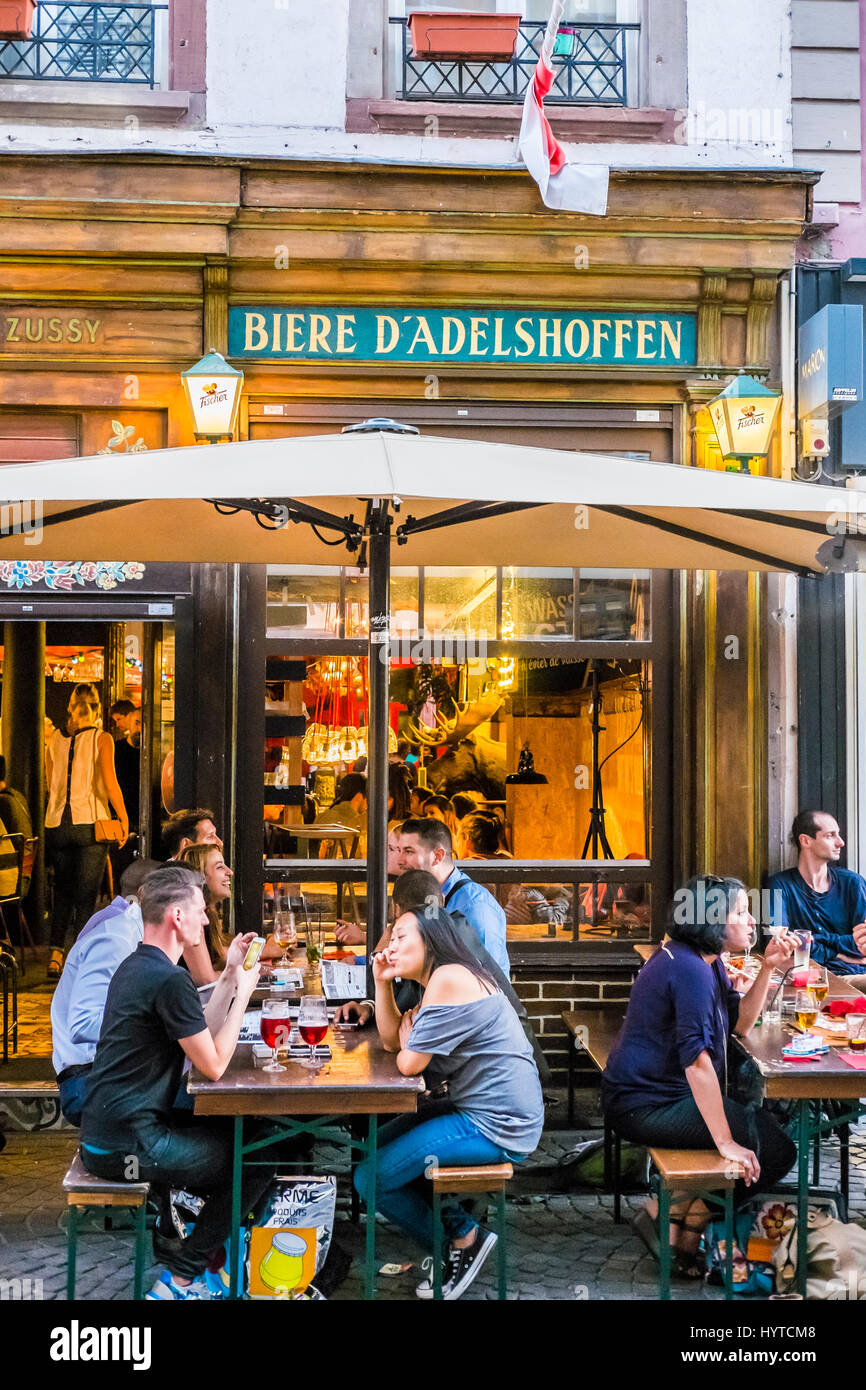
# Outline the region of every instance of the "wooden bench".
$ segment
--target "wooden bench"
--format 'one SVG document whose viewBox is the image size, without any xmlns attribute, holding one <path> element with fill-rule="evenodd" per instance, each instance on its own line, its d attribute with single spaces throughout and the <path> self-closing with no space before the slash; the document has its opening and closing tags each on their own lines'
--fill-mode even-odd
<svg viewBox="0 0 866 1390">
<path fill-rule="evenodd" d="M 135 1300 L 142 1300 L 146 1241 L 146 1213 L 150 1184 L 145 1182 L 114 1181 L 93 1176 L 83 1165 L 79 1152 L 77 1152 L 63 1181 L 69 1214 L 67 1232 L 67 1301 L 74 1301 L 75 1295 L 78 1229 L 83 1212 L 89 1209 L 100 1209 L 104 1214 L 114 1208 L 126 1208 L 135 1210 L 135 1254 L 133 1296 Z"/>
<path fill-rule="evenodd" d="M 574 1125 L 575 1057 L 577 1051 L 582 1050 L 600 1073 L 604 1071 L 610 1051 L 623 1023 L 627 1005 L 623 1004 L 597 1007 L 587 1006 L 577 1010 L 562 1012 L 562 1019 L 569 1037 L 568 1068 L 568 1124 Z M 621 1219 L 620 1161 L 620 1140 L 605 1119 L 604 1130 L 604 1168 L 605 1190 L 612 1191 L 614 1198 L 614 1222 L 619 1223 Z"/>
<path fill-rule="evenodd" d="M 670 1300 L 671 1247 L 670 1236 L 670 1216 L 671 1200 L 674 1195 L 690 1195 L 723 1207 L 725 1223 L 725 1254 L 724 1283 L 726 1300 L 733 1298 L 733 1263 L 734 1231 L 733 1186 L 741 1174 L 740 1168 L 714 1150 L 686 1150 L 649 1147 L 649 1154 L 655 1173 L 655 1184 L 658 1194 L 659 1278 L 661 1300 Z"/>
<path fill-rule="evenodd" d="M 509 1163 L 458 1168 L 442 1168 L 432 1165 L 425 1174 L 433 1185 L 433 1219 L 434 1237 L 433 1260 L 433 1300 L 442 1300 L 442 1245 L 441 1198 L 446 1195 L 463 1196 L 486 1194 L 494 1197 L 496 1205 L 496 1227 L 498 1250 L 498 1296 L 500 1300 L 507 1300 L 506 1213 L 505 1204 L 506 1183 L 513 1177 L 513 1166 Z"/>
</svg>

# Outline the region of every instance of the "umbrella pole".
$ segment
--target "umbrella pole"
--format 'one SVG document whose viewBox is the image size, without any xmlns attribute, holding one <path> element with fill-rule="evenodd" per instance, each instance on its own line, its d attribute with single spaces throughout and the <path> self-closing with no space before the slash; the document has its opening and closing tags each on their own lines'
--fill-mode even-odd
<svg viewBox="0 0 866 1390">
<path fill-rule="evenodd" d="M 390 624 L 389 601 L 391 515 L 386 500 L 372 503 L 369 514 L 369 617 L 368 662 L 369 710 L 367 806 L 367 919 L 366 924 L 369 998 L 374 998 L 371 961 L 373 951 L 385 927 L 387 918 L 387 832 L 388 810 L 389 720 L 389 642 Z"/>
</svg>

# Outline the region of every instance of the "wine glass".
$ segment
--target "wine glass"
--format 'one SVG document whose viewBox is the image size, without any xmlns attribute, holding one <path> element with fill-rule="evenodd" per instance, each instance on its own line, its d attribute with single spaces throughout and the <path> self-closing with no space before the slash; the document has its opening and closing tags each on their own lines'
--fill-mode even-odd
<svg viewBox="0 0 866 1390">
<path fill-rule="evenodd" d="M 315 1048 L 324 1038 L 328 1030 L 327 1001 L 322 995 L 308 995 L 301 998 L 298 1021 L 298 1028 L 301 1039 L 310 1047 L 310 1057 L 301 1064 L 314 1069 L 318 1064 L 315 1058 Z"/>
<path fill-rule="evenodd" d="M 297 936 L 294 915 L 291 910 L 276 910 L 274 915 L 273 936 L 276 945 L 283 948 L 283 955 L 277 963 L 279 968 L 285 968 L 291 966 L 291 959 L 288 954 L 289 947 L 293 949 L 297 946 Z"/>
<path fill-rule="evenodd" d="M 263 1001 L 260 1019 L 260 1030 L 262 1039 L 273 1051 L 273 1059 L 264 1066 L 263 1071 L 274 1073 L 286 1071 L 286 1067 L 279 1063 L 278 1058 L 279 1047 L 288 1045 L 291 1028 L 288 999 L 268 999 Z"/>
</svg>

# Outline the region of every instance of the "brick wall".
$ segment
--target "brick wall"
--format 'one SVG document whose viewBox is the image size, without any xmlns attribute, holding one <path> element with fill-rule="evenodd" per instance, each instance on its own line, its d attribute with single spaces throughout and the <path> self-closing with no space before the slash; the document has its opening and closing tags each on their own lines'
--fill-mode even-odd
<svg viewBox="0 0 866 1390">
<path fill-rule="evenodd" d="M 566 1085 L 568 1044 L 561 1016 L 564 1010 L 570 1010 L 586 1004 L 607 1004 L 626 1003 L 640 963 L 636 956 L 634 962 L 600 965 L 543 966 L 521 965 L 511 968 L 515 990 L 524 1003 L 536 1034 L 550 1066 L 555 1084 Z M 578 1066 L 578 1077 L 586 1068 Z"/>
</svg>

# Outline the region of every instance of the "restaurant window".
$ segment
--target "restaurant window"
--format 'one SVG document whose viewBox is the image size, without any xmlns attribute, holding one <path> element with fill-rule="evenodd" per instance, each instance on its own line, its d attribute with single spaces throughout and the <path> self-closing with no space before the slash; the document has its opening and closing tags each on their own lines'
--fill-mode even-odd
<svg viewBox="0 0 866 1390">
<path fill-rule="evenodd" d="M 395 570 L 391 576 L 390 751 L 437 800 L 465 866 L 501 901 L 512 942 L 563 942 L 604 937 L 650 939 L 652 899 L 651 840 L 654 651 L 650 610 L 655 582 L 648 571 L 478 567 Z M 271 566 L 268 576 L 268 664 L 265 816 L 270 859 L 306 860 L 311 895 L 323 910 L 337 913 L 336 886 L 344 906 L 365 917 L 365 826 L 342 805 L 341 779 L 366 759 L 369 709 L 366 637 L 368 618 L 366 574 L 349 568 L 309 572 Z M 544 781 L 513 780 L 529 754 Z M 345 825 L 331 840 L 320 831 L 305 836 L 305 825 L 331 823 Z M 608 881 L 597 869 L 607 857 L 618 862 Z"/>
</svg>

